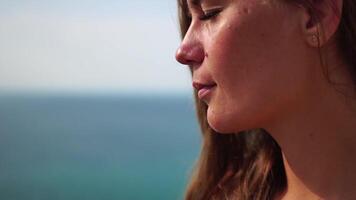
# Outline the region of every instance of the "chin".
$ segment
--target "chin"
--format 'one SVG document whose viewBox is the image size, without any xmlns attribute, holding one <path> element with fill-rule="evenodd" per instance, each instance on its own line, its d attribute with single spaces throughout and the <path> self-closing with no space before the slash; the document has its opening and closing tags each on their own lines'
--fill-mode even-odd
<svg viewBox="0 0 356 200">
<path fill-rule="evenodd" d="M 210 127 L 215 131 L 219 133 L 226 134 L 236 133 L 248 130 L 257 129 L 255 128 L 260 128 L 258 121 L 255 115 L 250 115 L 244 112 L 239 112 L 235 110 L 235 112 L 230 111 L 232 112 L 220 111 L 221 110 L 216 108 L 211 106 L 212 107 L 208 107 L 207 114 L 207 121 Z M 222 110 L 226 110 L 227 109 L 222 109 Z"/>
<path fill-rule="evenodd" d="M 210 127 L 215 131 L 219 133 L 226 134 L 232 133 L 236 133 L 243 130 L 237 128 L 237 124 L 232 122 L 231 118 L 223 114 L 214 112 L 213 110 L 208 108 L 207 117 L 207 121 Z"/>
</svg>

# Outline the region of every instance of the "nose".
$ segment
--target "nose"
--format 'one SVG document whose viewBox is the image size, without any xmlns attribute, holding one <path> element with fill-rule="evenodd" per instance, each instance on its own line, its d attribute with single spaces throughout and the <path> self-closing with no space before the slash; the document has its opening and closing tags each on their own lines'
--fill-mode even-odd
<svg viewBox="0 0 356 200">
<path fill-rule="evenodd" d="M 198 65 L 202 63 L 204 59 L 205 55 L 204 48 L 198 43 L 199 44 L 195 43 L 195 44 L 188 41 L 188 42 L 183 40 L 182 44 L 179 47 L 176 52 L 176 54 L 175 56 L 177 61 L 181 63 L 181 64 L 195 66 L 193 65 Z"/>
</svg>

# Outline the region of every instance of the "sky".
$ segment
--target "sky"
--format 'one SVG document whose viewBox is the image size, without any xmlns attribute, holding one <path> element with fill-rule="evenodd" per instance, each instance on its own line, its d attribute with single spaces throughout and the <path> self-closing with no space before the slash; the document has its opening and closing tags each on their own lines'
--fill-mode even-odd
<svg viewBox="0 0 356 200">
<path fill-rule="evenodd" d="M 0 0 L 0 91 L 16 90 L 21 91 L 87 91 L 106 92 L 183 93 L 190 92 L 191 88 L 190 77 L 188 68 L 177 63 L 174 58 L 175 51 L 179 44 L 178 26 L 175 0 L 156 0 L 152 1 L 142 0 L 48 0 Z"/>
</svg>

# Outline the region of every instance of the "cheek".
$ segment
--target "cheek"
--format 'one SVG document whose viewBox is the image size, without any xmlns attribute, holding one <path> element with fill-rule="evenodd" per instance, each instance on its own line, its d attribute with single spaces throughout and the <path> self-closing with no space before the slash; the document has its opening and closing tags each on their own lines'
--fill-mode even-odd
<svg viewBox="0 0 356 200">
<path fill-rule="evenodd" d="M 220 86 L 221 92 L 225 96 L 230 98 L 236 94 L 241 99 L 256 89 L 262 83 L 272 80 L 278 70 L 278 66 L 271 66 L 277 63 L 270 63 L 276 59 L 271 56 L 266 55 L 267 49 L 265 49 L 266 45 L 274 44 L 273 38 L 266 33 L 241 28 L 237 28 L 231 25 L 227 25 L 214 39 L 212 44 L 210 62 L 211 72 L 214 78 Z M 267 37 L 270 41 L 270 44 L 266 44 Z M 273 84 L 273 82 L 269 82 L 269 84 Z"/>
<path fill-rule="evenodd" d="M 223 132 L 239 131 L 254 128 L 260 128 L 269 121 L 281 114 L 282 111 L 286 112 L 289 106 L 297 103 L 299 96 L 302 96 L 307 86 L 307 78 L 308 71 L 301 62 L 302 58 L 298 52 L 304 49 L 297 47 L 302 42 L 295 39 L 298 37 L 287 31 L 278 31 L 279 27 L 268 27 L 263 24 L 255 24 L 257 28 L 252 28 L 238 23 L 234 26 L 232 24 L 227 24 L 210 40 L 209 65 L 212 76 L 218 85 L 218 89 L 215 94 L 208 109 L 208 120 L 210 125 L 216 130 Z"/>
<path fill-rule="evenodd" d="M 226 90 L 234 90 L 239 87 L 242 94 L 247 93 L 261 87 L 278 89 L 286 88 L 289 84 L 293 87 L 296 76 L 303 78 L 306 72 L 304 68 L 299 66 L 304 65 L 303 56 L 300 52 L 306 50 L 300 45 L 304 42 L 300 38 L 297 26 L 293 27 L 289 24 L 298 24 L 292 20 L 288 21 L 282 20 L 275 20 L 282 17 L 283 13 L 274 14 L 270 11 L 267 13 L 238 14 L 219 26 L 209 42 L 210 46 L 208 48 L 210 56 L 209 61 L 209 66 L 213 75 L 217 82 L 222 84 Z"/>
</svg>

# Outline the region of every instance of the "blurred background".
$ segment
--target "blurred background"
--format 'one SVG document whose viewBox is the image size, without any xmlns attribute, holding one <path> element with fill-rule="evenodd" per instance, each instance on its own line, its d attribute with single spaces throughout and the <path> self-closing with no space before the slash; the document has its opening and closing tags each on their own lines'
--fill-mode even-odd
<svg viewBox="0 0 356 200">
<path fill-rule="evenodd" d="M 0 0 L 0 199 L 9 200 L 69 200 L 73 199 L 100 200 L 182 199 L 185 186 L 199 151 L 200 145 L 199 131 L 196 120 L 188 69 L 176 63 L 174 53 L 179 43 L 178 25 L 175 0 L 157 0 L 153 1 L 135 0 L 126 1 L 122 0 Z"/>
</svg>

